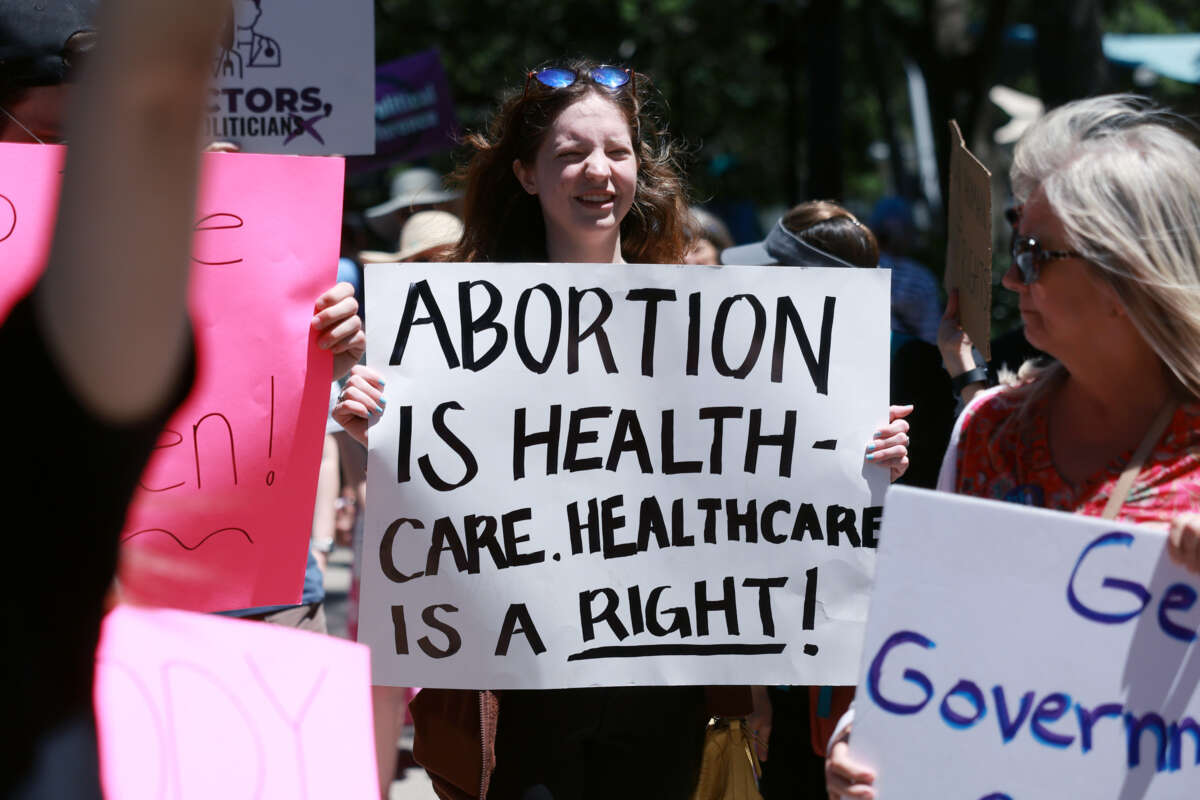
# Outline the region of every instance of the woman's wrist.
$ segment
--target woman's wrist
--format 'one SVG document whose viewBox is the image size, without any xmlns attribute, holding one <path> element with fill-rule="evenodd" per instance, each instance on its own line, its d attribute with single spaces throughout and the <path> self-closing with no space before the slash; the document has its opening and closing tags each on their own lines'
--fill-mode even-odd
<svg viewBox="0 0 1200 800">
<path fill-rule="evenodd" d="M 948 354 L 943 353 L 943 361 L 944 367 L 952 379 L 977 368 L 974 355 L 971 351 Z"/>
<path fill-rule="evenodd" d="M 950 381 L 955 394 L 961 394 L 964 389 L 968 386 L 977 383 L 982 383 L 986 384 L 988 380 L 988 371 L 986 367 L 975 367 L 953 376 Z"/>
</svg>

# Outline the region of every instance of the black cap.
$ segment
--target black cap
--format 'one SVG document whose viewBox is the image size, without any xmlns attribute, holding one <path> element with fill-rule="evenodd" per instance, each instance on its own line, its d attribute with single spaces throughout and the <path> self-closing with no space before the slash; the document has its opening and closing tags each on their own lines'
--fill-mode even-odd
<svg viewBox="0 0 1200 800">
<path fill-rule="evenodd" d="M 98 0 L 0 0 L 0 89 L 9 88 L 54 85 L 66 82 L 74 65 L 66 46 L 69 39 L 77 33 L 94 31 L 91 20 Z"/>
</svg>

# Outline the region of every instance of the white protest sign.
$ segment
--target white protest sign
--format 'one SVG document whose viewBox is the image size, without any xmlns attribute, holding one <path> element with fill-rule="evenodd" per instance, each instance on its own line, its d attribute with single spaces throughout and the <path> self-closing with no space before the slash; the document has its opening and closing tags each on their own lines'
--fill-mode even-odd
<svg viewBox="0 0 1200 800">
<path fill-rule="evenodd" d="M 1003 800 L 1056 797 L 1121 800 L 1195 797 L 1200 783 L 1200 650 L 1195 643 L 1200 614 L 1196 604 L 1200 578 L 1173 565 L 1166 556 L 1164 533 L 1105 520 L 903 488 L 889 491 L 851 740 L 855 757 L 879 770 L 876 785 L 880 799 L 920 797 Z"/>
<path fill-rule="evenodd" d="M 615 265 L 408 264 L 368 266 L 368 363 L 386 376 L 387 411 L 370 431 L 368 503 L 359 638 L 371 644 L 376 683 L 459 688 L 539 688 L 631 684 L 851 683 L 858 663 L 885 470 L 864 463 L 865 445 L 886 416 L 889 274 L 883 270 Z"/>
<path fill-rule="evenodd" d="M 231 46 L 221 48 L 214 59 L 214 82 L 204 132 L 210 139 L 233 142 L 246 152 L 315 155 L 356 155 L 373 153 L 375 140 L 374 93 L 374 8 L 370 0 L 234 0 Z"/>
</svg>

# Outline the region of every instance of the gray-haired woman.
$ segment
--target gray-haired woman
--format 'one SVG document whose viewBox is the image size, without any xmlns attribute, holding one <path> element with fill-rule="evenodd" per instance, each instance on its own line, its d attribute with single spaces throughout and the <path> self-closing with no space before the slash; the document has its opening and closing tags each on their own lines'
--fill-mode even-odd
<svg viewBox="0 0 1200 800">
<path fill-rule="evenodd" d="M 1011 177 L 1019 205 L 1014 220 L 1011 264 L 1002 285 L 1017 293 L 1027 340 L 1053 357 L 1050 363 L 1024 369 L 1015 384 L 976 394 L 961 416 L 944 462 L 939 488 L 948 491 L 1169 528 L 1168 551 L 1172 559 L 1200 573 L 1200 459 L 1195 454 L 1200 446 L 1200 149 L 1177 130 L 1181 120 L 1138 97 L 1115 95 L 1077 101 L 1054 110 L 1031 127 L 1017 146 Z M 830 796 L 873 797 L 873 773 L 850 756 L 847 726 L 835 743 L 825 769 Z M 941 346 L 952 375 L 974 369 L 969 342 L 957 324 L 944 324 Z M 1134 476 L 1132 485 L 1120 479 L 1126 471 Z"/>
</svg>

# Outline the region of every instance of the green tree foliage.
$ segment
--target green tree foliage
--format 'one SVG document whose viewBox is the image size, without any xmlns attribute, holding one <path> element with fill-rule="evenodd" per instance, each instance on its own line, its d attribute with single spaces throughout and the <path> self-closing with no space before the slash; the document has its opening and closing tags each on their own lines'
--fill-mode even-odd
<svg viewBox="0 0 1200 800">
<path fill-rule="evenodd" d="M 991 143 L 991 135 L 1008 117 L 987 100 L 987 90 L 998 82 L 1037 95 L 1049 90 L 1057 102 L 1083 92 L 1134 88 L 1129 70 L 1105 68 L 1099 48 L 1100 32 L 1176 32 L 1200 30 L 1200 5 L 1193 0 L 1083 0 L 1066 4 L 1032 0 L 749 0 L 743 3 L 715 0 L 443 0 L 430 4 L 406 0 L 377 0 L 377 61 L 381 62 L 436 46 L 448 69 L 461 120 L 467 129 L 481 129 L 504 89 L 519 89 L 529 68 L 575 54 L 631 66 L 651 76 L 661 95 L 660 118 L 682 145 L 695 200 L 750 200 L 762 206 L 783 206 L 815 195 L 834 197 L 862 210 L 885 192 L 916 193 L 911 116 L 904 72 L 906 60 L 921 66 L 927 85 L 943 186 L 946 178 L 946 119 L 956 117 L 999 181 L 1004 181 L 1009 150 Z M 1149 90 L 1186 110 L 1196 103 L 1197 89 L 1163 80 Z M 1043 32 L 1041 48 L 1020 40 L 1011 25 Z M 936 267 L 941 260 L 935 216 L 926 261 Z M 446 170 L 451 163 L 448 155 L 434 164 Z"/>
<path fill-rule="evenodd" d="M 429 5 L 402 0 L 379 0 L 377 7 L 377 60 L 381 62 L 430 47 L 440 48 L 450 76 L 461 118 L 467 128 L 481 128 L 504 88 L 520 87 L 527 69 L 565 56 L 584 55 L 603 61 L 627 64 L 652 77 L 663 98 L 661 118 L 690 154 L 689 172 L 696 198 L 747 198 L 780 205 L 805 193 L 808 69 L 805 17 L 809 4 L 788 0 L 734 4 L 712 0 L 640 0 L 549 2 L 542 0 L 445 0 Z M 853 16 L 860 2 L 851 0 L 843 17 L 844 65 L 841 93 L 843 171 L 853 192 L 879 192 L 883 186 L 866 150 L 879 130 L 872 86 L 863 73 Z"/>
</svg>

